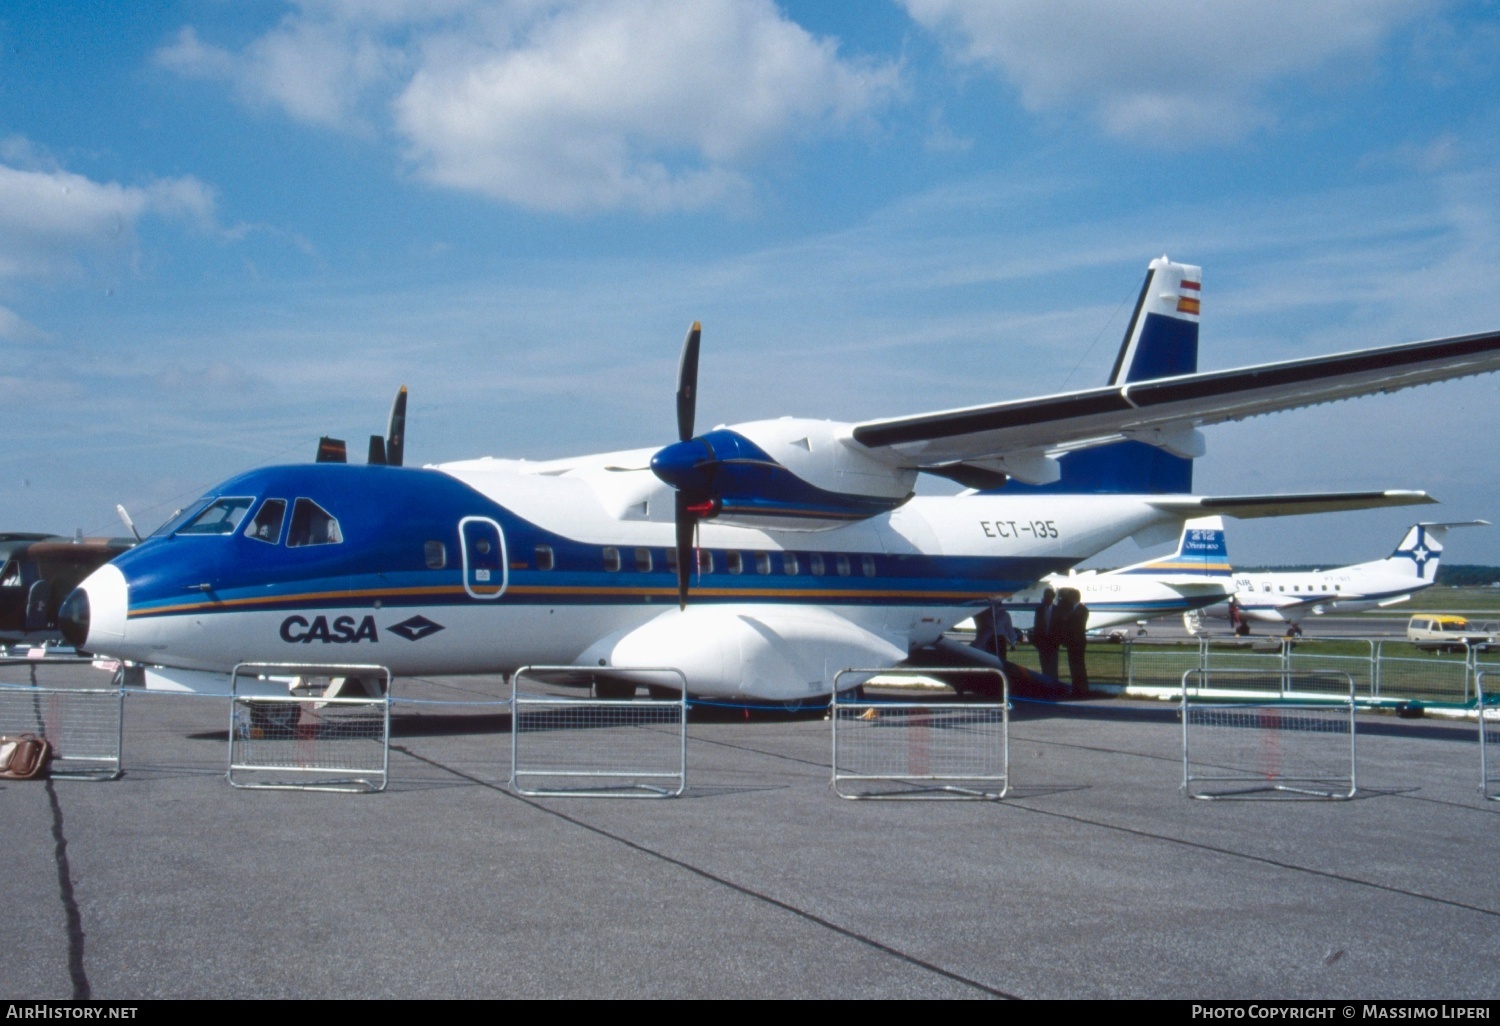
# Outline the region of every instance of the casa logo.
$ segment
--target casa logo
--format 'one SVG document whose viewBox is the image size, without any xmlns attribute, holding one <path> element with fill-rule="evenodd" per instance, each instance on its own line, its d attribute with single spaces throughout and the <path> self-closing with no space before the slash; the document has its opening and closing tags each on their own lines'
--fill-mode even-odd
<svg viewBox="0 0 1500 1026">
<path fill-rule="evenodd" d="M 300 615 L 292 615 L 283 620 L 280 629 L 280 636 L 285 642 L 309 644 L 315 641 L 338 644 L 356 643 L 365 640 L 378 643 L 378 635 L 373 616 L 365 616 L 357 623 L 353 616 L 341 616 L 334 618 L 331 625 L 327 617 L 320 615 L 313 617 L 311 621 Z"/>
<path fill-rule="evenodd" d="M 338 616 L 331 621 L 325 616 L 319 615 L 310 619 L 300 615 L 292 615 L 283 620 L 280 627 L 280 636 L 285 642 L 308 644 L 315 642 L 338 644 L 357 643 L 361 641 L 379 642 L 379 636 L 373 616 L 367 615 L 357 622 L 353 616 Z M 388 631 L 410 641 L 415 642 L 445 629 L 443 625 L 418 615 L 387 627 Z"/>
</svg>

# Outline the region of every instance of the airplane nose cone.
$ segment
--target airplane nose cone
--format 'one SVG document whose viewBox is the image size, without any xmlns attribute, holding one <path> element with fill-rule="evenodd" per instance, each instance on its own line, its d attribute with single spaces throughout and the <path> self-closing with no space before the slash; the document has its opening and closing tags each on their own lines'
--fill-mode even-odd
<svg viewBox="0 0 1500 1026">
<path fill-rule="evenodd" d="M 705 490 L 708 485 L 708 469 L 713 460 L 713 454 L 706 443 L 696 438 L 671 444 L 658 451 L 651 459 L 651 468 L 658 478 L 680 491 L 695 493 Z"/>
<path fill-rule="evenodd" d="M 128 585 L 122 572 L 110 563 L 96 570 L 71 593 L 59 611 L 59 627 L 65 638 L 77 648 L 97 654 L 120 654 L 113 650 L 124 642 L 128 603 Z"/>
<path fill-rule="evenodd" d="M 77 649 L 81 650 L 85 648 L 89 631 L 91 610 L 87 592 L 81 587 L 72 591 L 60 608 L 58 616 L 58 626 L 65 640 Z"/>
</svg>

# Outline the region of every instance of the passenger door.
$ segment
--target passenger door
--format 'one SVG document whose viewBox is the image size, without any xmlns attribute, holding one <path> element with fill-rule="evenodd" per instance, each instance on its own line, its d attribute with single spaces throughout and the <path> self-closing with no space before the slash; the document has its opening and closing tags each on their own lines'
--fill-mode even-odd
<svg viewBox="0 0 1500 1026">
<path fill-rule="evenodd" d="M 499 524 L 488 517 L 466 517 L 459 522 L 465 590 L 470 597 L 483 600 L 498 599 L 504 592 L 508 582 L 508 564 L 503 533 Z"/>
</svg>

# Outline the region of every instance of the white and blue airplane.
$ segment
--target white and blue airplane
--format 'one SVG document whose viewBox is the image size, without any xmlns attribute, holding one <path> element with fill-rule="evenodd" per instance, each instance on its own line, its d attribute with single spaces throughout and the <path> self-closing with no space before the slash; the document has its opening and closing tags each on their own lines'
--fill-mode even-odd
<svg viewBox="0 0 1500 1026">
<path fill-rule="evenodd" d="M 1016 628 L 1030 628 L 1045 589 L 1075 588 L 1089 609 L 1089 630 L 1105 630 L 1127 624 L 1142 624 L 1150 619 L 1188 613 L 1226 602 L 1236 589 L 1228 559 L 1222 517 L 1214 516 L 1187 520 L 1173 553 L 1109 571 L 1070 571 L 1065 574 L 1054 574 L 996 604 L 1010 613 Z"/>
<path fill-rule="evenodd" d="M 485 458 L 418 468 L 402 467 L 399 424 L 368 466 L 327 463 L 259 468 L 218 485 L 135 548 L 95 572 L 70 596 L 60 616 L 66 638 L 87 651 L 147 665 L 148 684 L 220 692 L 239 662 L 378 663 L 397 676 L 508 672 L 528 663 L 590 666 L 600 692 L 679 686 L 677 678 L 643 668 L 675 666 L 693 695 L 780 702 L 827 696 L 840 669 L 896 665 L 976 610 L 1131 537 L 1144 546 L 1169 542 L 1187 519 L 1205 515 L 1254 517 L 1427 502 L 1420 491 L 1204 497 L 1186 493 L 1191 459 L 1204 452 L 1203 425 L 1500 369 L 1500 331 L 1214 372 L 1196 372 L 1201 269 L 1161 259 L 1151 263 L 1108 385 L 1076 392 L 860 423 L 784 418 L 694 432 L 700 329 L 695 323 L 683 347 L 677 390 L 678 439 L 662 448 L 541 462 Z M 955 496 L 914 496 L 921 472 L 950 478 L 979 491 Z"/>
<path fill-rule="evenodd" d="M 1411 526 L 1388 558 L 1326 570 L 1235 573 L 1233 599 L 1239 619 L 1297 626 L 1306 617 L 1333 612 L 1350 613 L 1396 605 L 1434 584 L 1448 531 L 1454 527 L 1488 526 L 1488 521 L 1441 523 L 1422 522 Z M 1231 619 L 1228 602 L 1204 608 L 1202 616 Z"/>
</svg>

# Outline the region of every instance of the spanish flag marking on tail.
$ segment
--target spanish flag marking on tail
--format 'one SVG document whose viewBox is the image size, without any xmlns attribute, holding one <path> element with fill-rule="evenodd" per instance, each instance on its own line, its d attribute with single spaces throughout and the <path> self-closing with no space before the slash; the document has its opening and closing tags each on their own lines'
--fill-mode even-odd
<svg viewBox="0 0 1500 1026">
<path fill-rule="evenodd" d="M 1194 295 L 1180 295 L 1176 306 L 1177 312 L 1189 314 L 1196 316 L 1200 314 L 1200 299 L 1197 294 L 1201 291 L 1201 283 L 1185 279 L 1180 282 L 1180 288 L 1186 292 L 1190 292 Z"/>
</svg>

